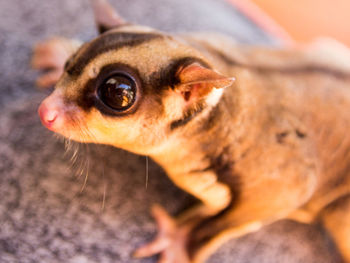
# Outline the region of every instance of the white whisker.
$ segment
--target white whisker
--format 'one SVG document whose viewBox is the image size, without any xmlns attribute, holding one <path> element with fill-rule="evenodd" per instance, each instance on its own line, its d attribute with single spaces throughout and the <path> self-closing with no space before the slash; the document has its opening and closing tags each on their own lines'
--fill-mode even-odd
<svg viewBox="0 0 350 263">
<path fill-rule="evenodd" d="M 85 150 L 87 151 L 85 151 L 87 155 L 86 160 L 86 172 L 84 181 L 83 185 L 81 189 L 81 192 L 83 192 L 86 186 L 89 174 L 90 161 L 89 150 L 88 144 L 84 144 L 85 146 Z"/>
<path fill-rule="evenodd" d="M 87 166 L 84 182 L 80 192 L 82 193 L 84 190 L 87 184 L 87 182 L 89 174 L 89 162 L 87 162 Z"/>
<path fill-rule="evenodd" d="M 75 172 L 77 178 L 79 179 L 82 175 L 84 172 L 86 165 L 87 159 L 83 160 L 80 162 L 80 163 L 79 167 L 76 172 L 76 174 Z"/>
<path fill-rule="evenodd" d="M 72 156 L 71 157 L 70 161 L 74 163 L 76 162 L 78 156 L 79 144 L 76 144 L 74 149 L 73 152 Z"/>
</svg>

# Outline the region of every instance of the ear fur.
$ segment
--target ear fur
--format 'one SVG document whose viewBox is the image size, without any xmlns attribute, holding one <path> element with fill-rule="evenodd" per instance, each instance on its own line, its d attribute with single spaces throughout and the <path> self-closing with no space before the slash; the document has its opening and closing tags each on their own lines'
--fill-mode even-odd
<svg viewBox="0 0 350 263">
<path fill-rule="evenodd" d="M 118 14 L 112 6 L 105 0 L 91 0 L 92 5 L 93 7 L 94 15 L 97 27 L 100 34 L 101 34 L 115 27 L 117 27 L 126 23 Z"/>
<path fill-rule="evenodd" d="M 198 63 L 192 63 L 179 70 L 178 74 L 178 78 L 180 82 L 176 87 L 176 91 L 180 92 L 183 96 L 186 101 L 193 99 L 199 99 L 204 97 L 210 93 L 214 88 L 219 89 L 228 87 L 232 85 L 235 79 L 226 77 L 215 71 L 207 68 L 203 66 Z"/>
</svg>

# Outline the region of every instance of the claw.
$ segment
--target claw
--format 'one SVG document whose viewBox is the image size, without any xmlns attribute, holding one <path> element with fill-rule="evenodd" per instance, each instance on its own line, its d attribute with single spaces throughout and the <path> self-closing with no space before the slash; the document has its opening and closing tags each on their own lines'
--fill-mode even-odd
<svg viewBox="0 0 350 263">
<path fill-rule="evenodd" d="M 169 246 L 171 241 L 167 235 L 175 229 L 176 225 L 175 221 L 171 217 L 162 207 L 158 205 L 154 205 L 151 210 L 152 210 L 152 214 L 157 224 L 158 230 L 159 228 L 159 233 L 155 240 L 144 246 L 138 249 L 134 252 L 133 256 L 137 258 L 149 257 L 159 253 L 165 249 Z"/>
<path fill-rule="evenodd" d="M 153 205 L 152 210 L 152 214 L 160 230 L 174 230 L 176 227 L 176 223 L 174 219 L 167 213 L 165 209 L 164 209 L 159 205 L 155 204 L 157 205 Z"/>
<path fill-rule="evenodd" d="M 148 244 L 144 246 L 139 248 L 133 253 L 133 257 L 136 258 L 140 258 L 149 257 L 160 253 L 169 246 L 170 242 L 171 241 L 163 238 L 159 238 L 159 237 L 155 239 L 155 240 Z"/>
<path fill-rule="evenodd" d="M 138 249 L 134 252 L 133 256 L 137 258 L 149 257 L 161 253 L 158 263 L 186 263 L 190 262 L 189 258 L 187 254 L 186 247 L 187 236 L 190 229 L 187 225 L 179 226 L 175 219 L 174 219 L 161 207 L 155 204 L 152 208 L 152 214 L 156 221 L 159 231 L 159 232 L 155 240 L 144 246 Z"/>
</svg>

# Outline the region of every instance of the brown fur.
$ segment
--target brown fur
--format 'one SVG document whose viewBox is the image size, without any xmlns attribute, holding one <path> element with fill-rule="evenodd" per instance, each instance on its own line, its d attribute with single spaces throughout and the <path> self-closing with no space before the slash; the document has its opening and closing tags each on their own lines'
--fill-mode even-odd
<svg viewBox="0 0 350 263">
<path fill-rule="evenodd" d="M 350 208 L 347 196 L 350 192 L 350 139 L 349 135 L 350 121 L 350 64 L 341 57 L 349 57 L 350 52 L 336 44 L 329 43 L 302 50 L 281 50 L 240 46 L 223 36 L 199 34 L 192 36 L 172 37 L 145 27 L 126 25 L 109 31 L 94 41 L 93 45 L 98 45 L 100 39 L 109 34 L 119 35 L 121 48 L 104 50 L 100 45 L 100 53 L 89 59 L 86 51 L 90 44 L 86 44 L 70 61 L 70 69 L 79 61 L 87 61 L 82 68 L 78 68 L 73 76 L 65 72 L 57 84 L 56 89 L 46 102 L 59 104 L 64 117 L 65 129 L 54 130 L 67 137 L 80 141 L 109 144 L 137 153 L 150 156 L 163 167 L 176 185 L 198 198 L 203 203 L 195 209 L 187 212 L 178 220 L 178 229 L 188 225 L 179 256 L 182 262 L 203 262 L 218 246 L 229 238 L 241 236 L 282 218 L 291 218 L 306 222 L 316 221 L 323 222 L 334 238 L 346 261 L 350 262 L 349 246 L 350 242 Z M 117 116 L 109 116 L 98 110 L 93 102 L 84 108 L 77 102 L 88 95 L 94 97 L 95 81 L 104 66 L 116 63 L 126 65 L 136 72 L 141 83 L 137 108 L 133 113 Z M 136 35 L 134 41 L 137 45 L 124 45 L 122 34 L 126 32 Z M 197 61 L 189 70 L 187 64 L 177 66 L 175 62 L 188 57 Z M 136 39 L 138 34 L 142 36 L 149 34 L 163 36 L 149 39 Z M 144 249 L 139 255 L 147 255 L 157 251 Z M 172 249 L 170 245 L 164 248 L 165 256 Z M 88 130 L 85 134 L 80 127 Z M 328 59 L 326 54 L 333 54 Z M 171 262 L 178 262 L 175 257 Z"/>
</svg>

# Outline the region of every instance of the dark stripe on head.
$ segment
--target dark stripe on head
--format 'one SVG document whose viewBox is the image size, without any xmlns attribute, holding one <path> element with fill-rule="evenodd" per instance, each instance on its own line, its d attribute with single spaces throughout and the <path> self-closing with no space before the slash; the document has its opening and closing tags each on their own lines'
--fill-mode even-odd
<svg viewBox="0 0 350 263">
<path fill-rule="evenodd" d="M 97 28 L 99 33 L 102 34 L 112 29 L 108 26 L 102 24 L 98 24 Z"/>
<path fill-rule="evenodd" d="M 222 121 L 219 116 L 222 114 L 220 111 L 221 110 L 219 106 L 221 105 L 217 104 L 210 112 L 208 116 L 197 128 L 199 132 L 203 132 L 208 131 L 212 129 L 216 126 L 218 122 Z M 222 101 L 226 98 L 222 97 L 221 100 Z"/>
<path fill-rule="evenodd" d="M 163 37 L 165 36 L 160 34 L 154 33 L 137 33 L 117 32 L 113 33 L 102 34 L 101 36 L 94 40 L 79 52 L 76 55 L 76 59 L 67 65 L 66 72 L 73 77 L 77 77 L 81 72 L 85 68 L 89 62 L 101 54 L 113 50 L 117 50 L 124 47 L 134 47 L 154 39 Z"/>
<path fill-rule="evenodd" d="M 122 24 L 116 25 L 111 27 L 110 25 L 101 24 L 101 23 L 97 25 L 97 28 L 100 34 L 102 34 L 110 30 L 123 27 L 126 26 L 130 26 L 134 24 L 131 23 L 123 22 Z"/>
<path fill-rule="evenodd" d="M 177 58 L 170 61 L 168 65 L 165 67 L 156 72 L 152 73 L 150 76 L 150 85 L 152 85 L 156 90 L 160 91 L 164 89 L 170 88 L 174 88 L 176 85 L 180 83 L 180 81 L 177 75 L 176 74 L 180 67 L 184 67 L 193 63 L 198 63 L 205 67 L 211 69 L 211 66 L 206 62 L 199 58 L 195 57 L 185 57 L 181 58 Z"/>
<path fill-rule="evenodd" d="M 151 74 L 149 80 L 149 84 L 153 89 L 155 93 L 160 94 L 162 90 L 165 90 L 170 88 L 173 89 L 180 83 L 180 78 L 176 75 L 179 69 L 187 66 L 193 63 L 198 63 L 207 68 L 212 68 L 209 64 L 201 59 L 196 57 L 184 57 L 178 58 L 172 60 L 167 66 L 163 68 L 158 71 Z M 202 112 L 205 107 L 206 106 L 204 102 L 199 102 L 196 108 L 192 108 L 186 111 L 181 119 L 175 120 L 170 123 L 170 130 L 174 130 L 178 128 L 187 124 L 201 112 Z"/>
<path fill-rule="evenodd" d="M 203 111 L 205 107 L 205 103 L 200 103 L 196 110 L 190 109 L 192 110 L 188 110 L 184 115 L 183 118 L 171 122 L 170 126 L 170 130 L 174 130 L 180 127 L 184 126 L 197 116 L 197 115 Z"/>
<path fill-rule="evenodd" d="M 217 56 L 223 61 L 229 65 L 248 69 L 264 74 L 272 73 L 283 74 L 323 74 L 331 76 L 339 79 L 346 80 L 350 79 L 350 73 L 339 69 L 330 68 L 326 66 L 317 64 L 302 64 L 297 66 L 283 67 L 276 67 L 267 65 L 263 65 L 245 64 L 232 58 L 225 55 L 222 51 L 206 46 L 207 50 L 208 48 L 212 54 Z"/>
<path fill-rule="evenodd" d="M 263 74 L 268 73 L 290 74 L 322 74 L 334 77 L 335 78 L 345 80 L 350 79 L 350 74 L 339 70 L 325 67 L 321 65 L 302 65 L 298 67 L 283 68 L 263 67 L 257 66 L 252 69 Z"/>
</svg>

